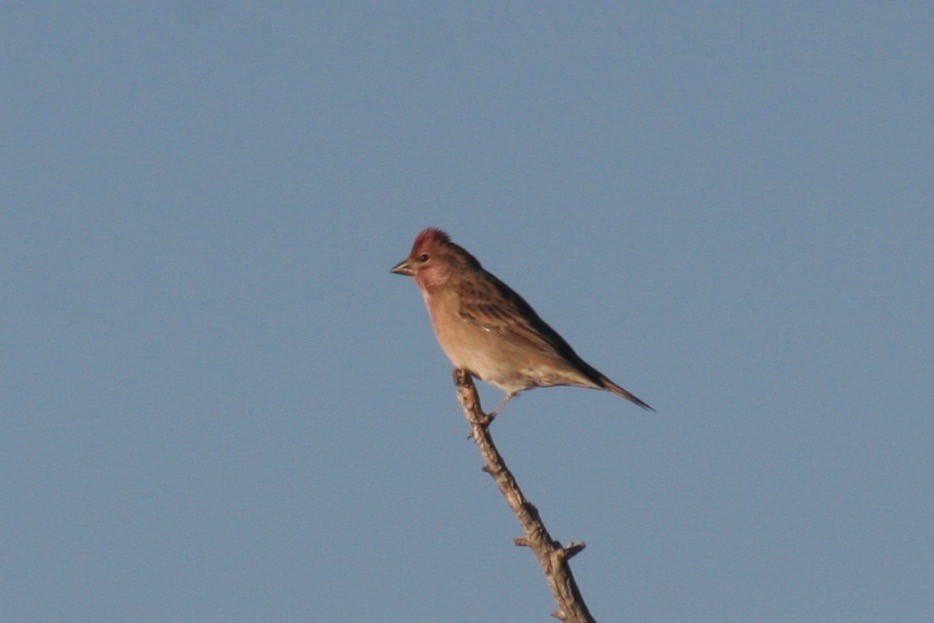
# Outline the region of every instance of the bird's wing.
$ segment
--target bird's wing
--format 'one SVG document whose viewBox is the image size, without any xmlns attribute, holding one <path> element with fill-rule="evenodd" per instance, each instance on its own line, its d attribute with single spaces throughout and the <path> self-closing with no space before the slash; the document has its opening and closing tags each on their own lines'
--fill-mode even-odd
<svg viewBox="0 0 934 623">
<path fill-rule="evenodd" d="M 542 320 L 534 310 L 522 297 L 493 275 L 484 271 L 482 278 L 465 280 L 459 286 L 459 313 L 461 317 L 487 331 L 495 333 L 511 342 L 524 345 L 537 350 L 543 354 L 549 354 L 565 360 L 580 361 L 580 359 L 566 341 L 546 323 Z"/>
<path fill-rule="evenodd" d="M 562 362 L 593 382 L 597 386 L 617 394 L 648 410 L 653 408 L 615 383 L 583 360 L 560 335 L 541 319 L 531 306 L 519 295 L 493 275 L 484 271 L 477 279 L 464 279 L 458 286 L 460 317 L 484 330 L 495 334 L 510 343 L 528 348 L 543 357 Z"/>
</svg>

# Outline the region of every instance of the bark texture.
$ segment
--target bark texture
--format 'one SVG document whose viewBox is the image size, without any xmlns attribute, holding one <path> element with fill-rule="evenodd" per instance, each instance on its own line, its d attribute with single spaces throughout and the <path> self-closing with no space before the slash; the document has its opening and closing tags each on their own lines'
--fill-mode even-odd
<svg viewBox="0 0 934 623">
<path fill-rule="evenodd" d="M 479 447 L 484 463 L 484 469 L 492 478 L 515 515 L 525 535 L 514 540 L 516 545 L 529 547 L 534 553 L 542 568 L 558 608 L 551 615 L 567 623 L 595 623 L 584 602 L 567 561 L 586 547 L 584 543 L 571 543 L 565 547 L 551 537 L 541 519 L 537 508 L 527 500 L 494 444 L 488 428 L 493 419 L 482 411 L 477 391 L 472 378 L 466 371 L 458 369 L 453 372 L 459 400 L 472 430 L 472 437 Z"/>
</svg>

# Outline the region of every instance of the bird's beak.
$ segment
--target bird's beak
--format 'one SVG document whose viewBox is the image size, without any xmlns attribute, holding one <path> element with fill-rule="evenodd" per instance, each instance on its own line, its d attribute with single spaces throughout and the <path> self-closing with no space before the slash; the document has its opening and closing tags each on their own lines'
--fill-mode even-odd
<svg viewBox="0 0 934 623">
<path fill-rule="evenodd" d="M 414 276 L 414 272 L 409 263 L 409 259 L 406 259 L 391 268 L 389 272 L 393 273 L 406 276 Z"/>
</svg>

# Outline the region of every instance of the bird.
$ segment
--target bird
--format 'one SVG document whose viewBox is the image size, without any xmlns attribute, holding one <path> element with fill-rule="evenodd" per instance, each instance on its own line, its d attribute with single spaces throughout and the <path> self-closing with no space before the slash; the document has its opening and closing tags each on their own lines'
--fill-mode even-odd
<svg viewBox="0 0 934 623">
<path fill-rule="evenodd" d="M 412 277 L 421 291 L 438 342 L 453 365 L 503 391 L 505 397 L 488 417 L 493 418 L 520 392 L 537 387 L 566 386 L 605 390 L 620 396 L 647 410 L 655 411 L 648 404 L 614 382 L 582 359 L 563 338 L 536 313 L 526 300 L 494 275 L 484 269 L 478 260 L 465 249 L 452 241 L 449 235 L 440 229 L 429 227 L 418 234 L 407 257 L 390 269 L 391 273 Z"/>
</svg>

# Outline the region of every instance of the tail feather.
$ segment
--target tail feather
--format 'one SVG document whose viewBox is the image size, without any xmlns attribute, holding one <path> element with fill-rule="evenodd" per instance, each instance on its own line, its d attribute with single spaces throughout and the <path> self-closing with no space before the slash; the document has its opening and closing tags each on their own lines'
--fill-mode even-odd
<svg viewBox="0 0 934 623">
<path fill-rule="evenodd" d="M 623 388 L 617 385 L 607 378 L 601 375 L 599 382 L 603 388 L 630 401 L 646 410 L 655 411 L 655 409 L 634 395 Z"/>
</svg>

